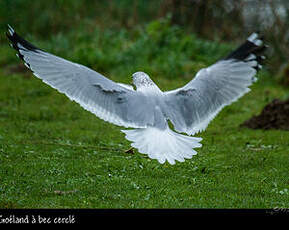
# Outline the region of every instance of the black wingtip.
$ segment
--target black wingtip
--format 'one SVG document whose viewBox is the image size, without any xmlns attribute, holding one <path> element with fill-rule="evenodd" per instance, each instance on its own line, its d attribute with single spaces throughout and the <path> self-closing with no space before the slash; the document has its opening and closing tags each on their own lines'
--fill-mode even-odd
<svg viewBox="0 0 289 230">
<path fill-rule="evenodd" d="M 268 47 L 269 46 L 264 44 L 264 36 L 259 33 L 260 32 L 256 32 L 251 34 L 243 44 L 242 44 L 235 50 L 227 56 L 224 60 L 234 59 L 235 60 L 247 62 L 252 61 L 256 61 L 257 64 L 252 68 L 255 68 L 258 72 L 262 67 L 261 63 L 262 64 L 266 58 L 267 57 L 263 55 L 264 52 Z"/>
<path fill-rule="evenodd" d="M 41 50 L 39 49 L 21 37 L 16 33 L 12 27 L 8 24 L 7 26 L 8 30 L 6 33 L 6 35 L 10 42 L 10 46 L 16 50 L 17 52 L 16 56 L 22 60 L 23 60 L 24 64 L 30 69 L 30 64 L 28 63 L 24 60 L 24 56 L 22 55 L 20 50 L 28 50 L 33 52 L 37 52 Z"/>
<path fill-rule="evenodd" d="M 24 39 L 17 34 L 12 27 L 8 24 L 7 27 L 8 27 L 8 31 L 6 33 L 7 38 L 9 39 L 14 49 L 16 49 L 19 53 L 19 48 L 20 50 L 22 46 L 24 49 L 36 52 L 40 49 L 33 45 L 29 42 Z"/>
</svg>

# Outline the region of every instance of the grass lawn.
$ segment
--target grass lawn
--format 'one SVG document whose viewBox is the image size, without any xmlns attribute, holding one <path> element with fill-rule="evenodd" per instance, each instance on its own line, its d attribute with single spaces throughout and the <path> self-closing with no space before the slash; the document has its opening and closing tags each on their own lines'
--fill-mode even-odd
<svg viewBox="0 0 289 230">
<path fill-rule="evenodd" d="M 194 157 L 182 163 L 178 162 L 173 166 L 166 163 L 162 165 L 137 152 L 133 154 L 124 153 L 131 146 L 120 131 L 121 127 L 114 126 L 99 119 L 42 82 L 27 71 L 23 71 L 13 50 L 4 42 L 1 47 L 0 70 L 0 208 L 258 208 L 289 207 L 289 132 L 277 130 L 252 130 L 238 127 L 242 122 L 259 113 L 266 104 L 275 98 L 286 99 L 289 95 L 289 91 L 277 84 L 267 72 L 260 72 L 258 82 L 252 87 L 252 91 L 237 102 L 225 108 L 211 123 L 206 131 L 197 135 L 203 138 L 203 146 Z M 231 48 L 232 44 L 223 44 L 219 47 L 213 43 L 186 36 L 172 37 L 161 50 L 154 51 L 154 41 L 160 46 L 160 37 L 154 38 L 153 29 L 158 30 L 157 25 L 151 24 L 147 31 L 134 33 L 131 38 L 125 31 L 115 37 L 106 33 L 101 34 L 104 38 L 113 37 L 106 43 L 100 39 L 89 40 L 96 36 L 78 38 L 75 46 L 69 43 L 69 35 L 58 35 L 53 39 L 36 43 L 42 48 L 68 59 L 80 61 L 114 80 L 126 83 L 130 82 L 132 73 L 138 70 L 145 70 L 149 72 L 153 80 L 165 91 L 187 83 L 198 69 L 211 63 Z M 144 38 L 144 34 L 149 34 L 154 40 Z M 183 54 L 185 49 L 188 56 L 179 56 L 178 52 Z M 128 56 L 126 61 L 119 51 Z M 178 53 L 174 56 L 168 55 L 168 52 Z M 189 54 L 190 49 L 195 52 L 193 56 Z M 138 54 L 143 50 L 143 59 Z M 175 68 L 179 68 L 181 72 L 176 72 Z M 195 46 L 187 46 L 193 42 Z M 186 47 L 177 49 L 181 45 Z M 163 36 L 168 37 L 168 32 Z"/>
</svg>

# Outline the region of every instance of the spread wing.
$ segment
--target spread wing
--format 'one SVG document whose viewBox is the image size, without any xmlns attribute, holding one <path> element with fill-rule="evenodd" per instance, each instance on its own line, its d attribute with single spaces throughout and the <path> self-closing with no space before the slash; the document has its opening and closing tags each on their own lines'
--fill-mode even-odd
<svg viewBox="0 0 289 230">
<path fill-rule="evenodd" d="M 129 87 L 122 84 L 111 81 L 100 74 L 82 65 L 68 61 L 64 59 L 48 53 L 36 47 L 22 38 L 9 26 L 7 36 L 11 42 L 11 46 L 18 51 L 17 56 L 21 58 L 29 69 L 32 70 L 33 74 L 47 84 L 56 89 L 60 92 L 65 94 L 70 99 L 80 104 L 85 109 L 93 113 L 100 118 L 113 124 L 126 127 L 141 128 L 153 123 L 153 112 L 147 97 Z"/>
<path fill-rule="evenodd" d="M 246 93 L 250 91 L 249 86 L 257 80 L 255 76 L 256 72 L 262 67 L 261 62 L 265 57 L 260 55 L 266 47 L 263 43 L 262 39 L 258 37 L 258 34 L 253 33 L 243 44 L 224 59 L 219 61 L 208 68 L 202 69 L 197 73 L 196 77 L 183 87 L 172 91 L 165 92 L 165 112 L 168 119 L 170 119 L 177 131 L 192 134 L 202 131 L 206 128 L 209 123 L 218 113 L 223 107 L 230 104 L 235 101 Z"/>
</svg>

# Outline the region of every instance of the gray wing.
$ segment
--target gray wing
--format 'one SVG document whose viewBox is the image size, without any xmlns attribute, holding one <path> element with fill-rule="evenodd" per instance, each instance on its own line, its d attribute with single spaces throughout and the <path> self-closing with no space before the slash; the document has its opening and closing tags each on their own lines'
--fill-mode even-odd
<svg viewBox="0 0 289 230">
<path fill-rule="evenodd" d="M 226 58 L 205 69 L 201 69 L 193 80 L 183 87 L 172 91 L 165 92 L 165 112 L 167 117 L 173 124 L 176 130 L 180 132 L 184 132 L 188 134 L 192 134 L 205 130 L 209 123 L 218 113 L 223 107 L 230 104 L 235 101 L 246 93 L 250 91 L 249 87 L 256 79 L 255 75 L 257 70 L 261 68 L 261 61 L 266 57 L 258 55 L 266 48 L 263 44 L 262 40 L 258 38 L 258 34 L 254 33 L 237 49 Z"/>
<path fill-rule="evenodd" d="M 104 120 L 120 126 L 138 128 L 145 127 L 153 122 L 153 112 L 147 97 L 142 94 L 120 84 L 114 82 L 106 78 L 100 74 L 82 65 L 71 62 L 59 57 L 55 56 L 37 48 L 22 38 L 10 27 L 7 36 L 12 43 L 11 45 L 18 51 L 18 56 L 24 61 L 26 66 L 33 71 L 34 75 L 39 78 L 44 82 L 64 94 L 72 100 L 78 103 L 85 109 L 93 113 L 100 118 Z"/>
</svg>

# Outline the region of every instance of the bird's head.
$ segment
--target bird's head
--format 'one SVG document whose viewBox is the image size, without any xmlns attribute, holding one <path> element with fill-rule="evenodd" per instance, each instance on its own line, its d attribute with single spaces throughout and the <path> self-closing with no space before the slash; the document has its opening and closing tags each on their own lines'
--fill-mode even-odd
<svg viewBox="0 0 289 230">
<path fill-rule="evenodd" d="M 137 89 L 142 89 L 140 88 L 146 87 L 155 86 L 155 85 L 148 75 L 146 73 L 142 72 L 137 72 L 132 75 L 133 81 L 133 83 Z"/>
</svg>

